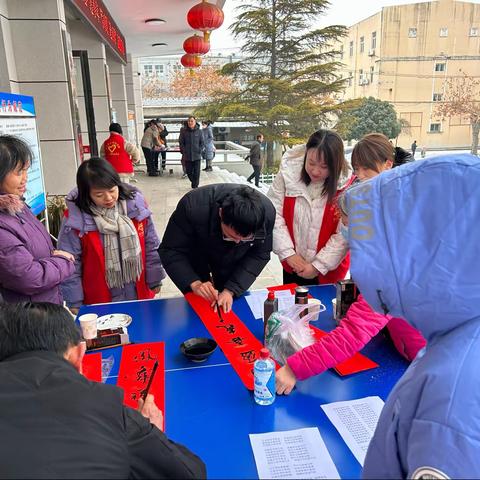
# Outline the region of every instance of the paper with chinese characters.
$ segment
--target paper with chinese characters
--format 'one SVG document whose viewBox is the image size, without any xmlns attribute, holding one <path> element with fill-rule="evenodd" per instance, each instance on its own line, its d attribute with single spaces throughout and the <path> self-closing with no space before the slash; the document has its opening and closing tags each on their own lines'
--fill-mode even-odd
<svg viewBox="0 0 480 480">
<path fill-rule="evenodd" d="M 227 358 L 237 373 L 244 384 L 249 390 L 253 390 L 253 365 L 256 359 L 259 358 L 259 352 L 263 348 L 263 344 L 255 337 L 233 311 L 227 313 L 221 312 L 221 319 L 219 314 L 213 310 L 208 301 L 192 293 L 189 293 L 184 296 L 200 318 Z"/>
<path fill-rule="evenodd" d="M 258 473 L 259 479 L 339 479 L 340 476 L 317 427 L 286 431 L 274 432 L 259 434 L 249 434 L 250 440 L 253 451 Z"/>
<path fill-rule="evenodd" d="M 153 342 L 155 343 L 134 344 L 123 346 L 117 385 L 124 389 L 124 404 L 136 409 L 138 405 L 138 401 L 147 387 L 155 362 L 158 361 L 157 371 L 150 387 L 149 393 L 154 395 L 157 407 L 162 411 L 165 417 L 164 404 L 164 342 Z"/>
</svg>

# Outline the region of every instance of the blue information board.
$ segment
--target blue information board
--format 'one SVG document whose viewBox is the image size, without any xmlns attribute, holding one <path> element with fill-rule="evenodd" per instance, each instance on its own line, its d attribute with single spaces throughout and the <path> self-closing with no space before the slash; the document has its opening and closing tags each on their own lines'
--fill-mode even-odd
<svg viewBox="0 0 480 480">
<path fill-rule="evenodd" d="M 33 154 L 32 163 L 28 172 L 28 176 L 27 189 L 25 195 L 26 202 L 30 207 L 33 213 L 37 215 L 46 209 L 46 201 L 41 158 L 36 121 L 34 102 L 33 97 L 0 92 L 0 134 L 14 135 L 24 140 L 29 146 Z"/>
</svg>

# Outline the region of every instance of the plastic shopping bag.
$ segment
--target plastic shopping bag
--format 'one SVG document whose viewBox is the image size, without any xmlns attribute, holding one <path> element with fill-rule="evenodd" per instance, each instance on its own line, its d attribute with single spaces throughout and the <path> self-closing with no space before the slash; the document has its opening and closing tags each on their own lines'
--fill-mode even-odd
<svg viewBox="0 0 480 480">
<path fill-rule="evenodd" d="M 320 302 L 318 303 L 300 305 L 296 304 L 286 310 L 283 310 L 272 313 L 267 322 L 265 343 L 270 352 L 271 356 L 280 364 L 285 364 L 287 358 L 299 350 L 314 343 L 315 339 L 309 325 L 310 321 L 314 321 L 318 318 L 319 312 L 325 311 L 326 307 Z"/>
</svg>

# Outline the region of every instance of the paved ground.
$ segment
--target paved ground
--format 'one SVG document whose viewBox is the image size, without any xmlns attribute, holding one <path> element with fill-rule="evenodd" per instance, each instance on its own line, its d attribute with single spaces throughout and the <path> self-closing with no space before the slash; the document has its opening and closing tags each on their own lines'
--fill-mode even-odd
<svg viewBox="0 0 480 480">
<path fill-rule="evenodd" d="M 136 174 L 137 183 L 133 184 L 140 189 L 144 194 L 153 212 L 153 219 L 161 239 L 169 219 L 181 197 L 190 190 L 190 180 L 181 178 L 181 167 L 168 165 L 168 169 L 172 168 L 174 172 L 173 175 L 166 174 L 161 177 L 149 177 L 141 173 Z M 277 257 L 272 253 L 270 261 L 251 288 L 261 288 L 282 283 L 282 269 Z M 239 177 L 226 171 L 215 168 L 213 172 L 201 172 L 200 185 L 216 183 L 235 182 L 239 182 Z M 168 277 L 163 283 L 160 298 L 172 297 L 181 295 L 179 291 Z"/>
</svg>

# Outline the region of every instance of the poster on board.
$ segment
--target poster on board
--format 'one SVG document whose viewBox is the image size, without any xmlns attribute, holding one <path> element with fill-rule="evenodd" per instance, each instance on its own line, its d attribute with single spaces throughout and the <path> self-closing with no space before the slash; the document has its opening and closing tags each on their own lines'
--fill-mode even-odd
<svg viewBox="0 0 480 480">
<path fill-rule="evenodd" d="M 34 214 L 37 215 L 46 209 L 46 201 L 41 158 L 36 123 L 34 102 L 33 97 L 0 92 L 0 134 L 5 134 L 17 136 L 24 140 L 29 146 L 33 154 L 32 163 L 28 172 L 28 176 L 27 189 L 25 195 L 25 199 Z"/>
</svg>

